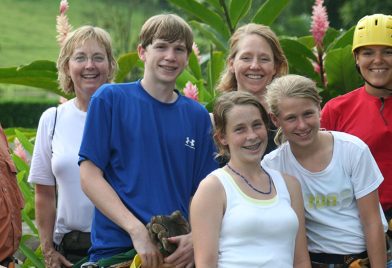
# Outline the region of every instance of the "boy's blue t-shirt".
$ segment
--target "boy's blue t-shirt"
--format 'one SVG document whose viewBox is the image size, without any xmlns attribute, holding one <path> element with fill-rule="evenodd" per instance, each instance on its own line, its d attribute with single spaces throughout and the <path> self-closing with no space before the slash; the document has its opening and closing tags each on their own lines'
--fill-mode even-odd
<svg viewBox="0 0 392 268">
<path fill-rule="evenodd" d="M 187 219 L 190 201 L 201 180 L 218 167 L 213 157 L 215 150 L 212 138 L 210 117 L 205 108 L 195 101 L 180 95 L 174 103 L 169 104 L 160 102 L 149 95 L 138 82 L 118 84 L 104 84 L 92 97 L 89 108 L 82 142 L 79 154 L 81 161 L 87 158 L 103 171 L 104 177 L 117 193 L 124 204 L 135 216 L 145 224 L 150 221 L 152 216 L 162 214 L 170 214 L 176 210 L 180 210 Z M 127 233 L 102 214 L 99 210 L 95 209 L 92 227 L 92 247 L 90 251 L 90 261 L 96 261 L 129 250 L 132 246 L 132 241 Z"/>
</svg>

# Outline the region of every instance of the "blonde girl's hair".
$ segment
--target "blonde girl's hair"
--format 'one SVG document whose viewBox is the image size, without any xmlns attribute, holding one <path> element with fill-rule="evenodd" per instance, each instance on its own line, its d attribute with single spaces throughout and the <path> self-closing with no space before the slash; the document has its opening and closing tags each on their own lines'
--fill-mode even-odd
<svg viewBox="0 0 392 268">
<path fill-rule="evenodd" d="M 270 111 L 276 118 L 280 115 L 279 105 L 281 99 L 289 97 L 304 98 L 312 100 L 318 107 L 321 107 L 322 98 L 320 96 L 314 81 L 306 77 L 298 75 L 290 74 L 274 79 L 271 84 L 267 85 L 267 91 L 265 97 L 267 103 Z M 282 132 L 281 128 L 279 128 L 274 140 L 277 145 L 281 145 L 285 140 L 284 136 Z"/>
<path fill-rule="evenodd" d="M 270 27 L 261 24 L 249 23 L 237 29 L 231 37 L 229 45 L 229 53 L 226 60 L 226 67 L 221 76 L 220 81 L 217 87 L 218 91 L 225 92 L 231 91 L 237 89 L 237 81 L 235 75 L 229 69 L 229 62 L 236 57 L 240 40 L 246 36 L 254 34 L 259 36 L 265 39 L 271 48 L 273 53 L 274 61 L 276 69 L 276 77 L 284 75 L 288 73 L 288 62 L 284 54 L 283 50 L 275 33 L 271 29 Z"/>
<path fill-rule="evenodd" d="M 140 44 L 143 48 L 147 48 L 148 45 L 152 44 L 155 39 L 161 39 L 167 41 L 171 43 L 177 41 L 184 41 L 188 55 L 192 52 L 193 36 L 192 30 L 185 20 L 177 15 L 173 14 L 162 14 L 151 17 L 147 20 L 142 27 L 139 37 Z"/>
<path fill-rule="evenodd" d="M 230 92 L 224 93 L 216 100 L 213 111 L 213 116 L 215 125 L 213 138 L 218 149 L 217 157 L 220 157 L 224 159 L 230 159 L 230 154 L 228 146 L 224 145 L 220 142 L 219 137 L 226 134 L 226 129 L 228 120 L 227 115 L 232 108 L 237 105 L 251 105 L 257 108 L 260 112 L 261 117 L 264 123 L 267 130 L 269 129 L 269 119 L 268 115 L 266 111 L 257 98 L 252 94 L 247 92 L 239 91 L 234 91 Z"/>
<path fill-rule="evenodd" d="M 64 41 L 62 46 L 57 60 L 58 78 L 59 83 L 62 90 L 66 93 L 74 93 L 75 91 L 73 82 L 71 78 L 68 74 L 69 66 L 69 61 L 76 48 L 80 47 L 88 40 L 95 40 L 100 45 L 104 47 L 109 64 L 109 74 L 106 82 L 111 82 L 117 69 L 117 62 L 114 57 L 112 49 L 112 43 L 111 38 L 108 32 L 101 28 L 87 25 L 86 26 L 82 26 L 73 31 L 69 33 Z"/>
</svg>

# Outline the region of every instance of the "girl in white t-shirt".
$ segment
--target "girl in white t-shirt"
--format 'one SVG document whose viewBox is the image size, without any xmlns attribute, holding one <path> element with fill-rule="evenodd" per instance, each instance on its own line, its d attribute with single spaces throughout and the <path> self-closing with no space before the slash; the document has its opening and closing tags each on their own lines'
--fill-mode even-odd
<svg viewBox="0 0 392 268">
<path fill-rule="evenodd" d="M 279 143 L 286 139 L 276 150 L 265 156 L 262 162 L 262 167 L 269 167 L 294 176 L 298 179 L 301 184 L 304 202 L 308 247 L 313 267 L 324 267 L 328 264 L 348 264 L 369 257 L 371 267 L 386 267 L 386 251 L 385 240 L 386 222 L 379 203 L 377 189 L 383 178 L 366 144 L 354 136 L 345 133 L 320 131 L 320 107 L 321 99 L 316 88 L 316 84 L 310 79 L 297 75 L 289 75 L 276 79 L 269 85 L 266 97 L 271 113 L 272 122 L 279 128 L 275 141 Z"/>
<path fill-rule="evenodd" d="M 247 92 L 235 91 L 222 95 L 216 102 L 213 113 L 215 124 L 214 138 L 219 149 L 219 156 L 224 156 L 230 159 L 226 166 L 212 172 L 201 183 L 191 203 L 190 217 L 191 221 L 196 267 L 200 268 L 211 267 L 229 268 L 248 267 L 281 268 L 302 267 L 311 267 L 306 245 L 303 202 L 299 183 L 294 177 L 283 175 L 278 171 L 260 166 L 260 161 L 268 142 L 267 130 L 268 116 L 265 110 L 255 96 Z"/>
</svg>

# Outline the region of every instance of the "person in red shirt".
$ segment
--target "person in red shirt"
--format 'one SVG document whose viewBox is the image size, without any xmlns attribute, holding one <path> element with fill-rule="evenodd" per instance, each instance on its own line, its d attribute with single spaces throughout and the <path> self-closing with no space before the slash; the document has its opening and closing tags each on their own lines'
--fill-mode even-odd
<svg viewBox="0 0 392 268">
<path fill-rule="evenodd" d="M 344 95 L 332 99 L 326 103 L 322 110 L 321 119 L 321 127 L 331 130 L 343 131 L 355 135 L 364 141 L 369 147 L 384 177 L 384 181 L 379 188 L 380 201 L 387 218 L 390 222 L 392 215 L 392 96 L 392 15 L 375 14 L 363 17 L 357 24 L 354 34 L 352 49 L 358 71 L 363 78 L 365 85 Z"/>
<path fill-rule="evenodd" d="M 13 255 L 19 247 L 19 243 L 22 235 L 22 229 L 21 210 L 23 207 L 24 203 L 22 195 L 17 183 L 16 174 L 16 169 L 9 153 L 9 149 L 6 137 L 0 124 L 0 265 L 7 267 L 14 267 Z"/>
</svg>

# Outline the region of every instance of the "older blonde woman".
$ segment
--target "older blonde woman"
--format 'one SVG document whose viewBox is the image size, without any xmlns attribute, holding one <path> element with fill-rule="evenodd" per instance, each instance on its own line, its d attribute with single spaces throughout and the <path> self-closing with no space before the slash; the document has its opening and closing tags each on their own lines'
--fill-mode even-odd
<svg viewBox="0 0 392 268">
<path fill-rule="evenodd" d="M 45 259 L 46 267 L 69 267 L 87 255 L 87 251 L 90 246 L 90 231 L 94 206 L 81 190 L 78 160 L 78 153 L 85 124 L 87 109 L 91 96 L 101 85 L 110 81 L 113 77 L 117 64 L 113 56 L 110 35 L 104 30 L 97 27 L 83 26 L 68 34 L 61 49 L 57 62 L 59 82 L 64 92 L 76 94 L 74 98 L 56 108 L 50 108 L 42 114 L 38 128 L 30 172 L 29 181 L 35 184 L 36 193 L 35 197 L 36 207 L 36 216 L 42 249 Z M 58 195 L 56 197 L 56 187 Z"/>
</svg>

